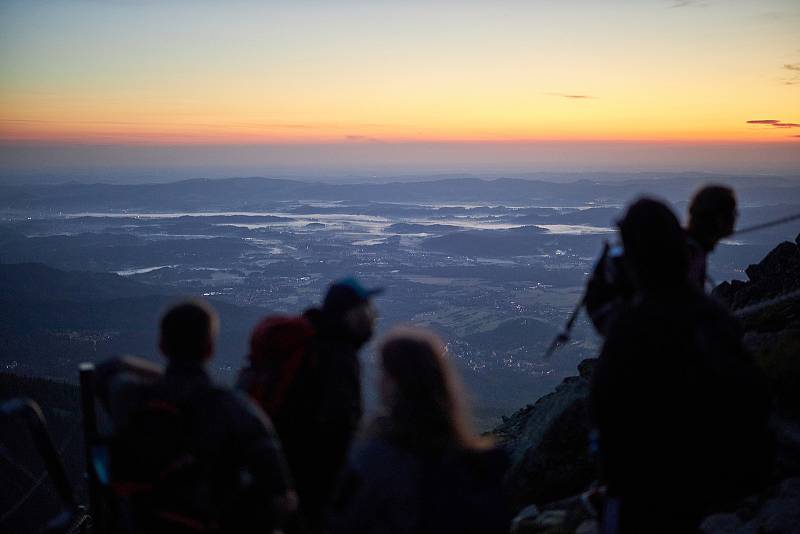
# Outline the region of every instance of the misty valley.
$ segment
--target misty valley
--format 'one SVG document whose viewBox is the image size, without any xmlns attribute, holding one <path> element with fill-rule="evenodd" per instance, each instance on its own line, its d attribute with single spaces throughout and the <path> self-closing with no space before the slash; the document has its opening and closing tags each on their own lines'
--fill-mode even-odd
<svg viewBox="0 0 800 534">
<path fill-rule="evenodd" d="M 0 193 L 0 283 L 2 287 L 0 371 L 75 381 L 79 361 L 98 361 L 115 354 L 139 354 L 158 361 L 155 332 L 158 315 L 167 304 L 186 294 L 207 298 L 220 312 L 222 329 L 214 371 L 222 382 L 232 383 L 246 355 L 249 330 L 266 314 L 296 314 L 319 302 L 331 280 L 356 274 L 367 285 L 387 288 L 376 302 L 380 314 L 378 338 L 390 325 L 409 323 L 434 329 L 445 338 L 471 395 L 482 428 L 490 428 L 501 417 L 551 391 L 582 359 L 596 355 L 600 343 L 587 321 L 580 319 L 569 343 L 548 360 L 542 356 L 582 294 L 584 282 L 606 241 L 616 241 L 615 224 L 628 201 L 645 192 L 667 200 L 682 214 L 692 190 L 705 181 L 723 178 L 700 175 L 605 183 L 587 180 L 565 184 L 520 180 L 445 179 L 414 183 L 356 184 L 337 185 L 254 178 L 125 186 L 68 184 L 55 186 L 5 186 Z M 733 181 L 739 195 L 740 228 L 800 211 L 800 188 L 792 180 L 740 178 Z M 710 277 L 717 282 L 744 277 L 743 270 L 782 240 L 792 240 L 798 229 L 790 225 L 734 237 L 722 243 L 710 258 Z M 374 353 L 367 349 L 365 357 L 367 403 L 374 404 Z"/>
</svg>

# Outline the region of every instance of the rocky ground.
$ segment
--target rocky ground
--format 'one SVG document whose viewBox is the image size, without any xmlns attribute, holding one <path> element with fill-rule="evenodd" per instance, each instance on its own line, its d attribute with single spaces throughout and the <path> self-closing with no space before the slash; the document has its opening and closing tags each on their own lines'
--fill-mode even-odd
<svg viewBox="0 0 800 534">
<path fill-rule="evenodd" d="M 776 463 L 769 487 L 722 512 L 706 517 L 700 531 L 707 533 L 800 533 L 800 234 L 795 241 L 781 243 L 760 262 L 747 268 L 748 280 L 721 283 L 711 294 L 726 305 L 740 318 L 744 331 L 744 341 L 768 379 L 774 402 L 772 424 L 776 437 Z M 492 432 L 510 453 L 512 460 L 508 483 L 514 506 L 520 513 L 512 530 L 517 533 L 549 532 L 586 534 L 598 532 L 591 502 L 591 487 L 597 473 L 592 451 L 587 399 L 594 359 L 580 363 L 577 376 L 567 378 L 550 394 L 508 417 Z"/>
</svg>

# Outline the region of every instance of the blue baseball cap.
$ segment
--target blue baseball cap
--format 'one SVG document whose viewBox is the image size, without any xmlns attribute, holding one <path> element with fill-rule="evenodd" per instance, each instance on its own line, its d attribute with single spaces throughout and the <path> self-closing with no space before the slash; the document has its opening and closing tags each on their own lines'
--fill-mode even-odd
<svg viewBox="0 0 800 534">
<path fill-rule="evenodd" d="M 336 281 L 330 286 L 323 302 L 323 309 L 328 312 L 339 313 L 344 313 L 350 309 L 367 302 L 373 297 L 384 292 L 384 288 L 366 288 L 354 277 L 348 277 Z"/>
</svg>

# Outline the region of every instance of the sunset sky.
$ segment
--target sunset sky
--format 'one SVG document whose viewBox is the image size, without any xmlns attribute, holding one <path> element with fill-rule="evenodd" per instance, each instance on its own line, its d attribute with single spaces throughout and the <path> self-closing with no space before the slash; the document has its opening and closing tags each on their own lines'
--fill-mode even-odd
<svg viewBox="0 0 800 534">
<path fill-rule="evenodd" d="M 800 4 L 797 0 L 461 1 L 336 1 L 258 2 L 102 1 L 47 2 L 4 0 L 0 5 L 0 142 L 7 157 L 11 147 L 114 145 L 155 147 L 236 145 L 467 144 L 496 147 L 505 143 L 665 143 L 669 145 L 739 144 L 755 153 L 764 142 L 775 145 L 768 149 L 800 164 Z"/>
</svg>

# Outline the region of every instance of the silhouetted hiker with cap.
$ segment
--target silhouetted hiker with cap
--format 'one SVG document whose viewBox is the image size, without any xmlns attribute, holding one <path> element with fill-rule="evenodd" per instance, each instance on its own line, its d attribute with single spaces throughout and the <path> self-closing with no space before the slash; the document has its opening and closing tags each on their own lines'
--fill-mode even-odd
<svg viewBox="0 0 800 534">
<path fill-rule="evenodd" d="M 318 467 L 316 482 L 317 491 L 306 504 L 322 518 L 328 506 L 339 476 L 346 462 L 347 454 L 361 421 L 363 413 L 361 390 L 361 373 L 358 351 L 371 339 L 377 314 L 370 299 L 382 292 L 382 288 L 365 288 L 356 278 L 346 278 L 333 283 L 328 290 L 321 308 L 308 309 L 304 315 L 314 328 L 317 354 L 322 378 L 321 385 L 321 409 L 316 422 L 319 430 L 318 455 Z"/>
<path fill-rule="evenodd" d="M 624 261 L 633 283 L 633 296 L 610 328 L 593 376 L 591 403 L 598 431 L 602 470 L 609 496 L 605 510 L 605 532 L 693 532 L 703 514 L 715 506 L 750 492 L 767 473 L 769 464 L 768 400 L 761 376 L 742 345 L 740 331 L 735 320 L 691 284 L 687 276 L 688 260 L 684 231 L 668 207 L 654 200 L 642 199 L 631 205 L 620 225 L 625 254 Z"/>
<path fill-rule="evenodd" d="M 727 187 L 718 185 L 709 185 L 701 188 L 694 195 L 689 205 L 689 216 L 685 234 L 685 243 L 688 265 L 686 275 L 693 286 L 703 292 L 709 280 L 707 273 L 707 257 L 714 249 L 720 240 L 732 234 L 737 216 L 736 199 L 733 190 Z M 599 334 L 606 335 L 612 323 L 633 295 L 634 285 L 625 266 L 621 248 L 606 246 L 603 255 L 596 265 L 587 285 L 585 300 L 587 313 Z"/>
<path fill-rule="evenodd" d="M 290 531 L 321 532 L 325 514 L 352 440 L 359 426 L 362 414 L 360 367 L 358 351 L 372 336 L 376 313 L 370 300 L 382 290 L 365 288 L 356 278 L 346 278 L 333 283 L 325 296 L 322 307 L 308 310 L 301 317 L 281 316 L 268 317 L 256 326 L 251 337 L 250 365 L 241 373 L 240 386 L 259 402 L 273 420 L 284 448 L 300 496 L 300 511 L 305 525 L 291 525 Z"/>
<path fill-rule="evenodd" d="M 96 378 L 98 396 L 109 410 L 115 430 L 109 446 L 109 485 L 119 504 L 120 527 L 131 532 L 159 533 L 164 532 L 268 532 L 283 522 L 283 518 L 296 507 L 296 500 L 278 442 L 268 419 L 246 396 L 213 385 L 206 370 L 206 364 L 213 356 L 218 320 L 210 306 L 200 301 L 189 301 L 170 308 L 161 319 L 159 347 L 168 361 L 165 371 L 144 360 L 127 357 L 112 360 L 98 366 Z"/>
<path fill-rule="evenodd" d="M 479 534 L 504 534 L 508 532 L 510 520 L 502 485 L 507 463 L 505 452 L 494 448 L 471 430 L 463 399 L 443 343 L 433 334 L 417 329 L 399 329 L 389 335 L 380 349 L 381 368 L 380 389 L 383 414 L 371 423 L 362 442 L 356 445 L 333 509 L 331 531 L 335 534 L 436 534 L 440 533 Z"/>
</svg>

